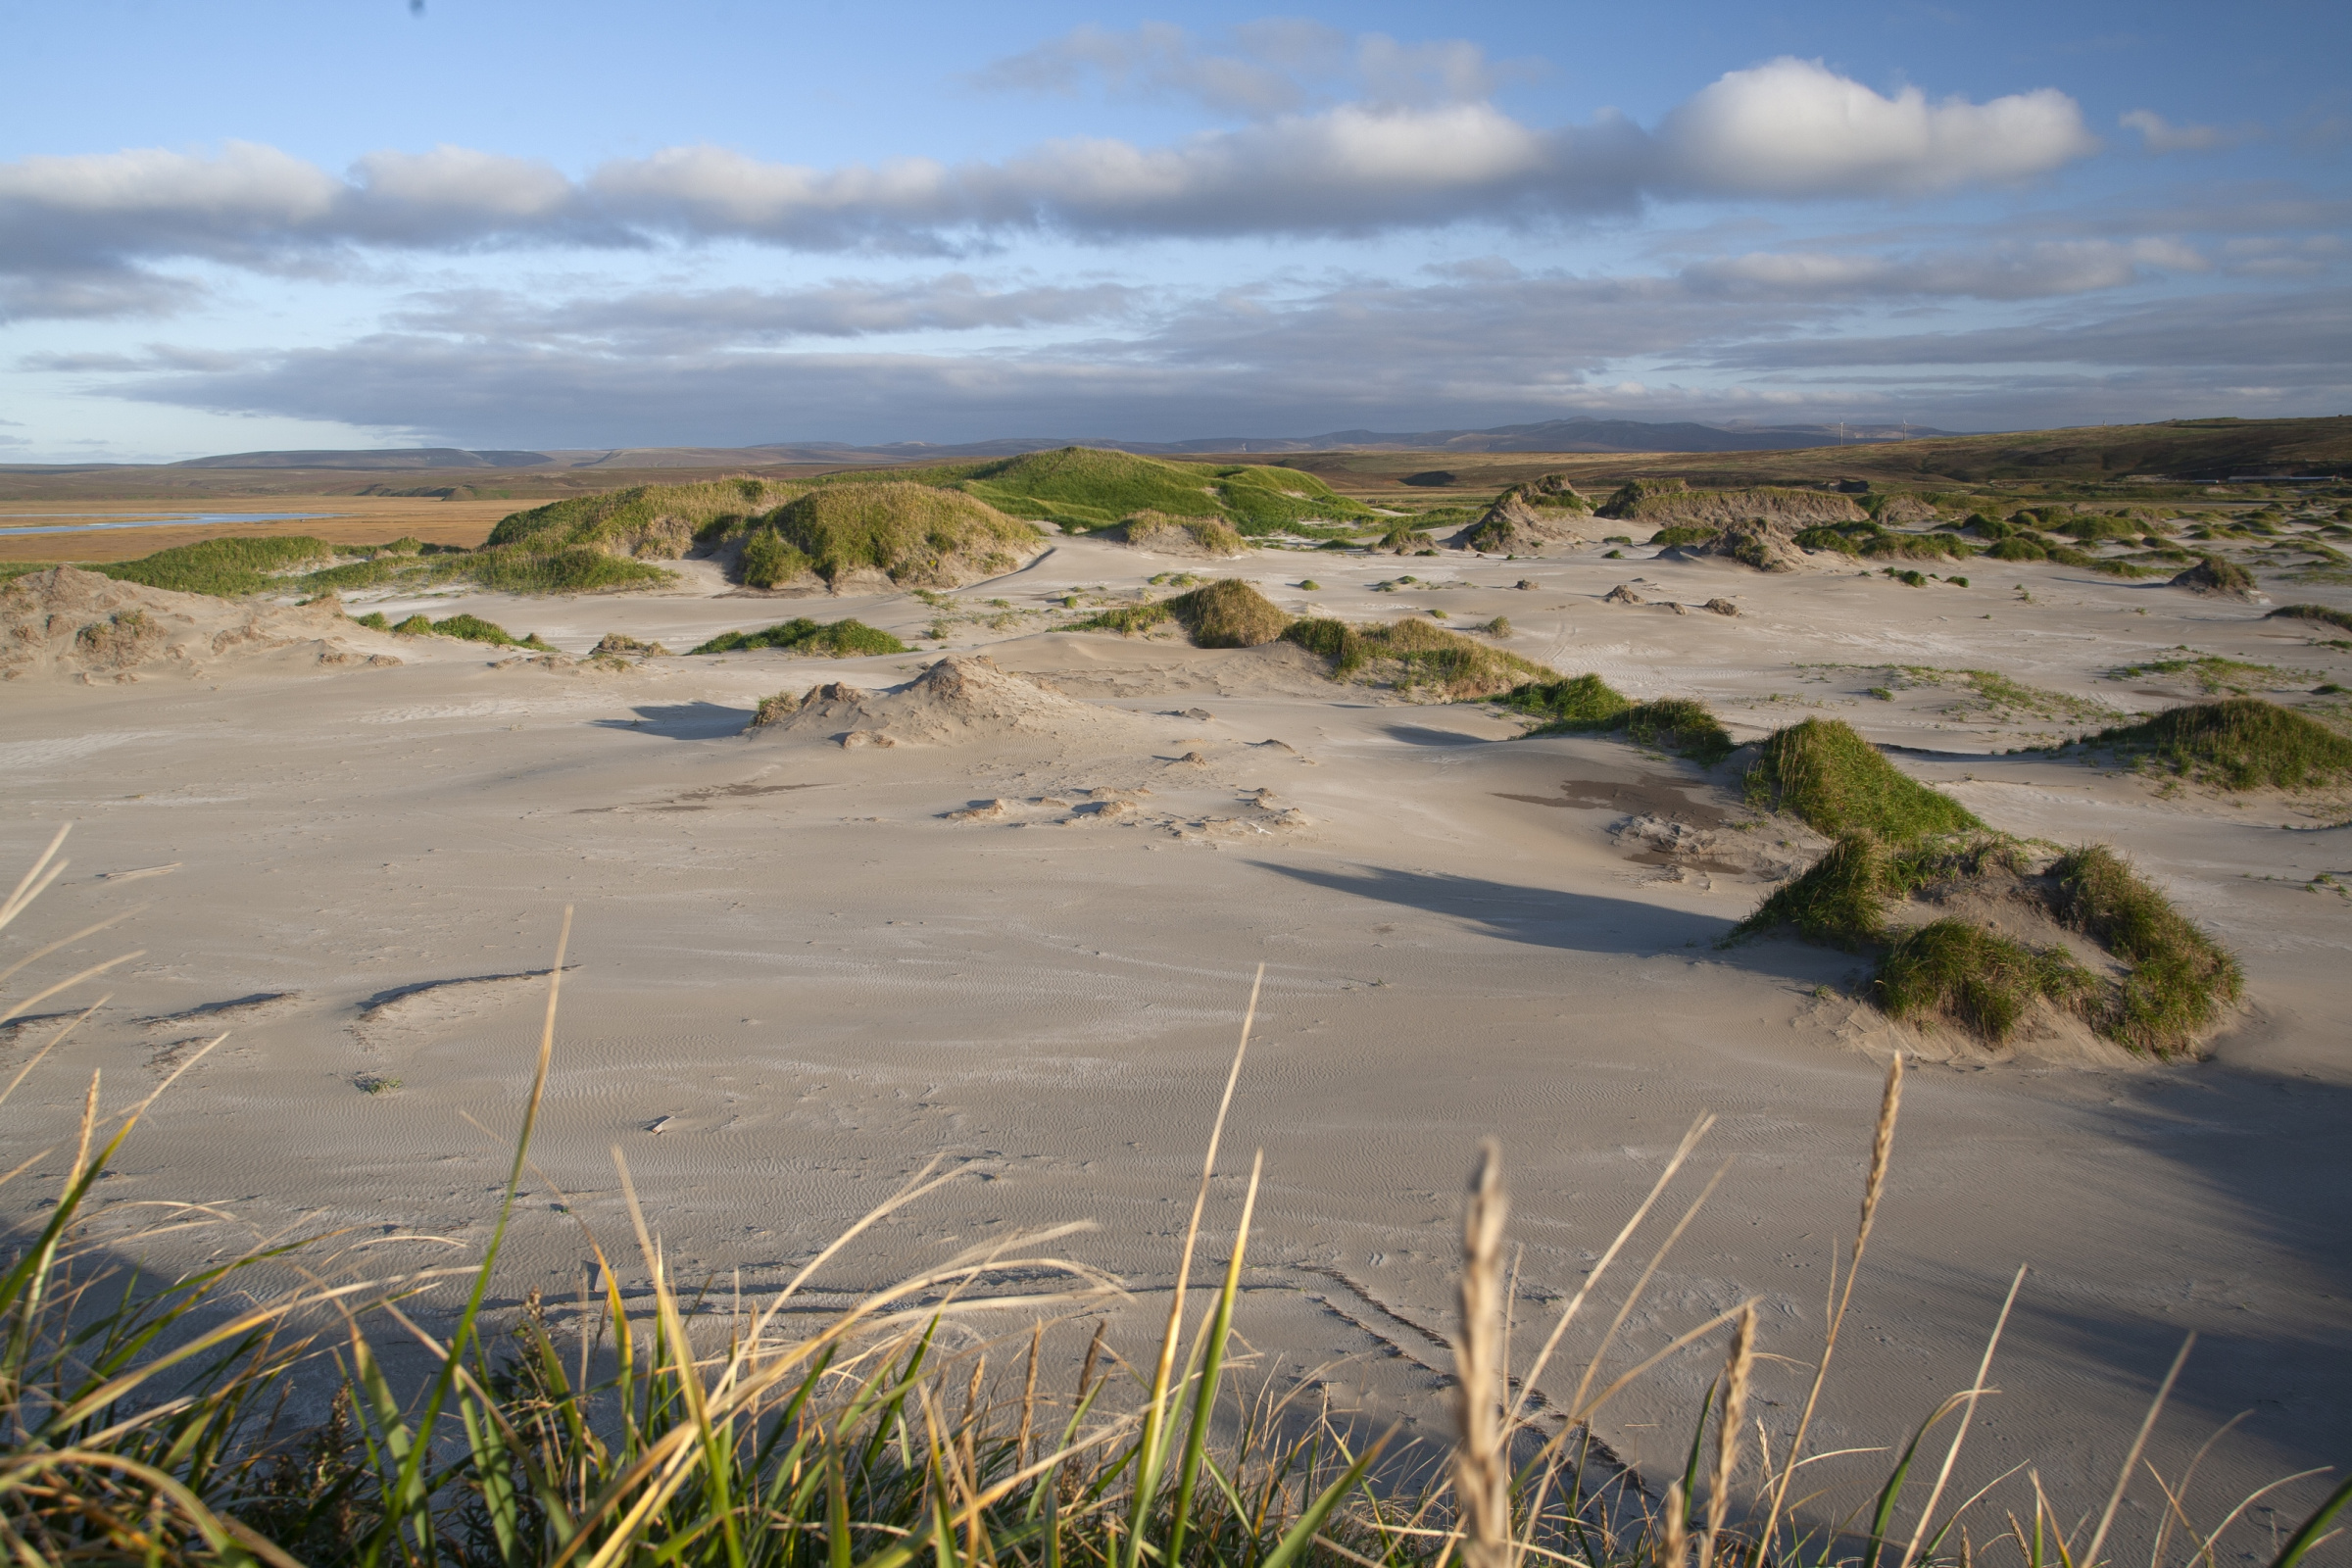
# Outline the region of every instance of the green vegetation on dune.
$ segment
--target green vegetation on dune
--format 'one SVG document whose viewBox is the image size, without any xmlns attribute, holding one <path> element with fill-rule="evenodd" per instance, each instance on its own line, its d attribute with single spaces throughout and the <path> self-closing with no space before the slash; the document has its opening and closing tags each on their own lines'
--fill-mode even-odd
<svg viewBox="0 0 2352 1568">
<path fill-rule="evenodd" d="M 1174 620 L 1197 646 L 1207 648 L 1241 648 L 1261 646 L 1280 639 L 1291 624 L 1290 618 L 1247 581 L 1229 578 L 1216 580 L 1168 599 L 1107 611 L 1066 629 L 1075 631 L 1103 630 L 1130 636 Z"/>
<path fill-rule="evenodd" d="M 2334 785 L 2352 778 L 2352 741 L 2306 715 L 2254 697 L 2235 697 L 2173 709 L 2132 724 L 2113 727 L 2083 738 L 2078 745 L 2093 752 L 2106 752 L 2230 790 L 2272 787 L 2290 790 Z"/>
<path fill-rule="evenodd" d="M 1361 674 L 1388 679 L 1405 693 L 1427 691 L 1448 702 L 1492 698 L 1526 683 L 1529 676 L 1552 673 L 1532 662 L 1421 619 L 1410 617 L 1390 623 L 1354 624 L 1326 617 L 1297 620 L 1282 634 L 1287 639 L 1332 662 L 1331 677 L 1344 680 Z"/>
<path fill-rule="evenodd" d="M 770 649 L 835 658 L 845 658 L 907 653 L 907 648 L 894 635 L 852 618 L 824 624 L 804 616 L 755 632 L 727 631 L 690 650 L 690 655 L 709 655 Z"/>
<path fill-rule="evenodd" d="M 1623 733 L 1636 742 L 1680 755 L 1710 767 L 1735 751 L 1735 743 L 1709 709 L 1697 700 L 1672 697 L 1638 703 L 1615 691 L 1597 676 L 1590 673 L 1572 678 L 1524 684 L 1497 699 L 1503 706 L 1539 719 L 1523 739 L 1564 734 Z"/>
<path fill-rule="evenodd" d="M 2060 892 L 2058 914 L 2067 924 L 2095 939 L 2132 968 L 2100 1022 L 2102 1032 L 2133 1048 L 2162 1054 L 2183 1048 L 2217 1015 L 2221 1001 L 2236 1001 L 2242 992 L 2242 972 L 2233 957 L 2185 917 L 2158 890 L 2134 873 L 2112 850 L 2102 845 L 2075 850 L 2050 868 Z"/>
<path fill-rule="evenodd" d="M 434 621 L 421 614 L 413 614 L 399 623 L 386 626 L 381 614 L 360 617 L 360 622 L 403 636 L 434 635 L 498 647 L 515 647 L 541 652 L 555 652 L 553 648 L 534 633 L 518 638 L 494 623 L 466 612 Z"/>
<path fill-rule="evenodd" d="M 1247 535 L 1261 535 L 1315 522 L 1367 521 L 1376 516 L 1369 508 L 1337 494 L 1315 476 L 1288 467 L 1175 463 L 1103 449 L 1072 447 L 979 463 L 874 473 L 828 476 L 825 486 L 846 488 L 894 480 L 954 488 L 979 498 L 1008 515 L 1056 523 L 1083 531 L 1111 526 L 1147 511 L 1180 517 L 1215 515 Z"/>
<path fill-rule="evenodd" d="M 1813 718 L 1769 736 L 1745 777 L 1749 802 L 1767 808 L 1788 811 L 1829 837 L 1867 832 L 1896 846 L 1928 836 L 1981 829 L 1984 825 L 1960 804 L 1907 777 L 1842 720 Z"/>
<path fill-rule="evenodd" d="M 2300 618 L 2333 626 L 2352 632 L 2352 612 L 2315 604 L 2298 604 L 2273 610 L 2266 618 Z"/>
<path fill-rule="evenodd" d="M 1774 889 L 1727 937 L 1727 943 L 1791 925 L 1806 940 L 1855 951 L 1885 939 L 1887 902 L 1900 889 L 1891 859 L 1882 842 L 1869 834 L 1851 834 L 1840 837 L 1804 872 Z"/>
<path fill-rule="evenodd" d="M 955 587 L 974 575 L 992 575 L 1014 569 L 1042 545 L 1043 535 L 1033 524 L 1008 516 L 983 501 L 956 491 L 894 479 L 816 488 L 750 524 L 745 541 L 747 581 L 757 567 L 763 586 L 775 586 L 808 570 L 835 586 L 858 572 L 875 572 L 901 587 Z"/>
<path fill-rule="evenodd" d="M 333 559 L 335 547 L 307 536 L 220 537 L 167 549 L 136 560 L 102 564 L 89 568 L 115 579 L 169 591 L 233 597 L 288 586 L 283 575 L 304 564 Z"/>
<path fill-rule="evenodd" d="M 668 560 L 682 558 L 700 535 L 784 504 L 805 492 L 807 486 L 747 477 L 680 484 L 645 485 L 561 501 L 513 514 L 498 522 L 485 544 L 488 549 L 528 544 L 544 552 L 563 547 L 586 547 L 638 559 Z"/>
<path fill-rule="evenodd" d="M 1903 1018 L 1927 1011 L 1948 1017 L 1995 1047 L 2006 1043 L 2034 1000 L 2045 999 L 2080 1010 L 2097 991 L 2098 980 L 2058 944 L 2035 949 L 1991 930 L 1958 918 L 1943 918 L 1897 936 L 1879 966 L 1873 987 L 1880 1005 L 1890 1017 Z"/>
</svg>

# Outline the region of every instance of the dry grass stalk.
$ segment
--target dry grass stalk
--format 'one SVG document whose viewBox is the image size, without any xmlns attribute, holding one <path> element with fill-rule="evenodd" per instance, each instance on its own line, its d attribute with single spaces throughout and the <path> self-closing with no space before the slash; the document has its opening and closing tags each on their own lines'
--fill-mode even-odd
<svg viewBox="0 0 2352 1568">
<path fill-rule="evenodd" d="M 1471 1175 L 1463 1230 L 1463 1271 L 1459 1287 L 1460 1330 L 1456 1347 L 1459 1431 L 1453 1470 L 1465 1568 L 1509 1568 L 1513 1556 L 1509 1511 L 1509 1465 L 1505 1455 L 1502 1414 L 1506 1370 L 1500 1359 L 1503 1231 L 1508 1210 L 1497 1143 L 1489 1139 Z"/>
<path fill-rule="evenodd" d="M 1654 1568 L 1685 1568 L 1688 1561 L 1688 1505 L 1681 1481 L 1677 1479 L 1669 1485 L 1661 1504 L 1661 1515 L 1654 1527 Z"/>
<path fill-rule="evenodd" d="M 1890 1159 L 1892 1140 L 1899 1113 L 1903 1065 L 1899 1051 L 1888 1063 L 1873 1137 L 1870 1164 L 1861 1204 L 1857 1232 L 1847 1263 L 1843 1292 L 1830 1317 L 1822 1354 L 1800 1417 L 1791 1437 L 1759 1540 L 1768 1544 L 1786 1505 L 1796 1469 L 1802 1461 L 1802 1446 L 1824 1385 L 1883 1193 Z"/>
<path fill-rule="evenodd" d="M 1752 1302 L 1742 1307 L 1736 1323 L 1723 1377 L 1726 1395 L 1719 1422 L 1715 1461 L 1709 1483 L 1708 1523 L 1698 1545 L 1697 1568 L 1711 1568 L 1728 1511 L 1732 1483 L 1738 1466 L 1748 1390 L 1755 1362 L 1756 1314 Z"/>
</svg>

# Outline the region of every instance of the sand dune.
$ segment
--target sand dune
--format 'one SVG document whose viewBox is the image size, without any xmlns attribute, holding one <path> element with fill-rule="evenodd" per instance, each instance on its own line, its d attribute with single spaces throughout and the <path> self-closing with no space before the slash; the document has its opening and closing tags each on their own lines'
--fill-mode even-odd
<svg viewBox="0 0 2352 1568">
<path fill-rule="evenodd" d="M 2352 1056 L 2341 1023 L 2352 904 L 2352 802 L 2272 794 L 2222 797 L 2010 750 L 2182 694 L 2136 669 L 2179 646 L 2315 680 L 2352 682 L 2352 656 L 2254 606 L 2034 563 L 1979 565 L 1976 588 L 1906 586 L 1861 568 L 1767 574 L 1731 564 L 1256 554 L 1231 565 L 1289 614 L 1510 623 L 1497 645 L 1640 697 L 1702 696 L 1742 743 L 1812 713 L 1843 717 L 1999 830 L 2056 845 L 2113 842 L 2243 958 L 2249 997 L 2194 1065 L 2133 1059 L 2044 1018 L 2002 1054 L 1869 1006 L 1865 959 L 1785 938 L 1714 945 L 1821 842 L 1785 819 L 1749 827 L 1736 760 L 1712 771 L 1610 738 L 1520 739 L 1513 717 L 1333 681 L 1297 646 L 1222 650 L 1056 628 L 1143 590 L 1152 562 L 1116 542 L 1065 537 L 1036 563 L 940 604 L 879 592 L 827 606 L 928 649 L 873 659 L 654 658 L 576 680 L 461 647 L 380 670 L 319 663 L 317 646 L 382 647 L 301 609 L 193 612 L 155 668 L 209 677 L 86 688 L 48 630 L 6 699 L 0 854 L 22 862 L 69 816 L 76 866 L 49 897 L 45 940 L 138 904 L 148 910 L 81 949 L 144 948 L 85 1038 L 26 1082 L 0 1159 L 24 1159 L 76 1115 L 89 1071 L 140 1084 L 160 1044 L 229 1031 L 230 1041 L 155 1108 L 115 1187 L 126 1198 L 227 1199 L 261 1230 L 327 1221 L 479 1241 L 506 1153 L 495 1141 L 519 1114 L 560 911 L 577 910 L 554 1081 L 506 1290 L 573 1291 L 581 1223 L 626 1235 L 610 1150 L 619 1144 L 679 1276 L 779 1280 L 896 1176 L 940 1152 L 974 1171 L 844 1264 L 871 1280 L 1010 1225 L 1095 1218 L 1085 1256 L 1129 1278 L 1149 1319 L 1254 965 L 1269 969 L 1228 1148 L 1268 1156 L 1243 1331 L 1286 1370 L 1333 1362 L 1325 1386 L 1367 1414 L 1433 1420 L 1450 1299 L 1455 1190 L 1478 1138 L 1503 1140 L 1531 1290 L 1572 1289 L 1695 1113 L 1713 1109 L 1731 1172 L 1627 1322 L 1638 1350 L 1754 1294 L 1772 1354 L 1809 1353 L 1831 1248 L 1846 1233 L 1884 1054 L 1916 1057 L 1895 1165 L 1824 1446 L 1884 1445 L 1969 1376 L 2013 1269 L 2035 1267 L 2002 1348 L 1999 1420 L 1978 1430 L 1956 1486 L 2031 1459 L 2068 1494 L 2103 1488 L 2182 1333 L 2205 1335 L 2160 1436 L 2168 1464 L 2241 1407 L 2259 1411 L 2207 1464 L 2218 1488 L 2334 1461 L 2352 1380 L 2352 1288 L 2340 1243 Z M 472 612 L 584 655 L 609 631 L 689 648 L 745 618 L 716 591 L 554 601 L 469 594 L 383 603 L 387 614 Z M 1708 1367 L 1675 1361 L 1613 1405 L 1605 1436 L 1637 1462 L 1675 1468 Z M 79 615 L 184 612 L 67 580 Z M 1604 604 L 1622 581 L 1654 605 L 1738 594 L 1736 617 Z M 1755 1406 L 1770 1424 L 1803 1397 L 1775 1362 Z M 172 876 L 125 885 L 98 874 L 176 863 Z M 253 624 L 252 658 L 205 639 Z"/>
</svg>

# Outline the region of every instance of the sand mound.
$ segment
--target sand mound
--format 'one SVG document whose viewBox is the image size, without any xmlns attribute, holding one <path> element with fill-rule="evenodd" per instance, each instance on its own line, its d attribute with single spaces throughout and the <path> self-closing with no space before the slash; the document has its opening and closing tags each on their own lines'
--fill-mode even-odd
<svg viewBox="0 0 2352 1568">
<path fill-rule="evenodd" d="M 2242 566 L 2217 556 L 2208 555 L 2171 579 L 2169 585 L 2187 589 L 2193 592 L 2250 601 L 2257 597 L 2255 579 Z"/>
<path fill-rule="evenodd" d="M 1547 547 L 1582 548 L 1592 540 L 1581 525 L 1592 510 L 1563 475 L 1553 474 L 1505 490 L 1480 519 L 1452 537 L 1449 544 L 1486 554 L 1536 554 Z"/>
<path fill-rule="evenodd" d="M 836 682 L 815 688 L 796 704 L 781 698 L 762 705 L 751 730 L 817 734 L 846 746 L 893 746 L 906 743 L 955 744 L 1009 734 L 1064 737 L 1133 722 L 1126 714 L 1074 701 L 1037 679 L 1006 671 L 985 655 L 958 655 L 943 659 L 906 685 L 877 695 Z"/>
<path fill-rule="evenodd" d="M 1795 528 L 1785 519 L 1758 517 L 1729 525 L 1702 539 L 1680 541 L 1663 550 L 1659 559 L 1690 563 L 1710 558 L 1731 560 L 1766 572 L 1793 571 L 1805 564 L 1804 553 L 1794 542 Z"/>
<path fill-rule="evenodd" d="M 1728 489 L 1692 489 L 1682 479 L 1630 481 L 1597 510 L 1596 516 L 1667 525 L 1745 525 L 1752 518 L 1792 524 L 1794 528 L 1829 523 L 1868 520 L 1869 514 L 1848 495 L 1831 492 L 1768 486 Z"/>
<path fill-rule="evenodd" d="M 1219 517 L 1177 516 L 1148 511 L 1101 532 L 1096 536 L 1111 539 L 1153 554 L 1200 559 L 1223 559 L 1241 556 L 1250 548 L 1242 534 Z"/>
<path fill-rule="evenodd" d="M 397 657 L 371 651 L 382 639 L 348 620 L 333 596 L 302 606 L 262 605 L 143 587 L 66 565 L 19 578 L 0 593 L 0 679 L 41 676 L 94 683 L 126 682 L 161 673 L 216 675 L 228 665 L 274 665 L 282 668 L 399 663 Z"/>
</svg>

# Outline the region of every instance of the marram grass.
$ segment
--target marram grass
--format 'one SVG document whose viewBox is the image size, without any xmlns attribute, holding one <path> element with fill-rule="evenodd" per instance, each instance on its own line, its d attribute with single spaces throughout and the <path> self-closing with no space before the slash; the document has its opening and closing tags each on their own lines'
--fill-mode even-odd
<svg viewBox="0 0 2352 1568">
<path fill-rule="evenodd" d="M 583 1223 L 579 1299 L 488 1304 L 554 1061 L 569 916 L 558 945 L 536 1063 L 495 1222 L 478 1263 L 393 1276 L 352 1272 L 379 1250 L 339 1251 L 336 1232 L 279 1242 L 165 1283 L 123 1278 L 108 1260 L 136 1205 L 106 1203 L 100 1183 L 146 1111 L 218 1039 L 136 1102 L 112 1112 L 93 1074 L 59 1197 L 0 1264 L 0 1544 L 13 1562 L 633 1568 L 2098 1568 L 2126 1494 L 2164 1492 L 2153 1568 L 2212 1568 L 2226 1557 L 2292 1568 L 2328 1536 L 2352 1488 L 2341 1485 L 2284 1541 L 2263 1539 L 2240 1500 L 2208 1536 L 2190 1524 L 2188 1476 L 2136 1475 L 2173 1380 L 2169 1375 L 2105 1501 L 2058 1497 L 2015 1470 L 1964 1498 L 1949 1484 L 2025 1271 L 1995 1317 L 1975 1386 L 1941 1402 L 1884 1469 L 1844 1485 L 1812 1435 L 1891 1164 L 1903 1063 L 1888 1065 L 1859 1213 L 1818 1348 L 1765 1344 L 1752 1298 L 1694 1324 L 1627 1372 L 1616 1332 L 1650 1274 L 1624 1288 L 1630 1249 L 1714 1121 L 1702 1115 L 1573 1292 L 1518 1341 L 1501 1151 L 1487 1145 L 1465 1196 L 1450 1453 L 1435 1464 L 1262 1380 L 1249 1389 L 1236 1314 L 1265 1160 L 1261 1150 L 1244 1185 L 1218 1168 L 1222 1128 L 1246 1060 L 1255 991 L 1214 1123 L 1155 1349 L 1124 1359 L 1083 1322 L 1123 1299 L 1118 1283 L 1069 1256 L 1072 1227 L 1013 1236 L 935 1262 L 835 1312 L 809 1312 L 802 1293 L 856 1237 L 957 1176 L 929 1164 L 767 1298 L 721 1302 L 682 1289 L 615 1153 L 646 1292 L 624 1292 L 613 1257 Z M 1620 1390 L 1659 1360 L 1723 1345 L 1722 1370 L 1695 1416 L 1687 1468 L 1661 1487 L 1609 1462 L 1593 1425 Z M 63 872 L 63 830 L 0 907 L 4 930 Z M 0 1010 L 2 1025 L 121 967 L 134 953 L 43 984 Z M 1770 1404 L 1782 1432 L 1760 1450 L 1747 1421 L 1762 1380 L 1787 1366 L 1806 1373 Z M 107 999 L 101 996 L 49 1036 L 0 1091 L 0 1108 Z M 299 1380 L 332 1389 L 318 1422 L 292 1430 L 281 1401 Z M 1192 1303 L 1194 1264 L 1230 1226 L 1218 1286 Z M 389 1334 L 425 1352 L 424 1372 L 404 1385 L 379 1347 Z M 444 1327 L 420 1314 L 419 1297 L 438 1287 L 464 1297 Z M 0 982 L 113 924 L 107 920 L 21 959 Z M 1882 1411 L 1842 1421 L 1886 1428 Z"/>
</svg>

